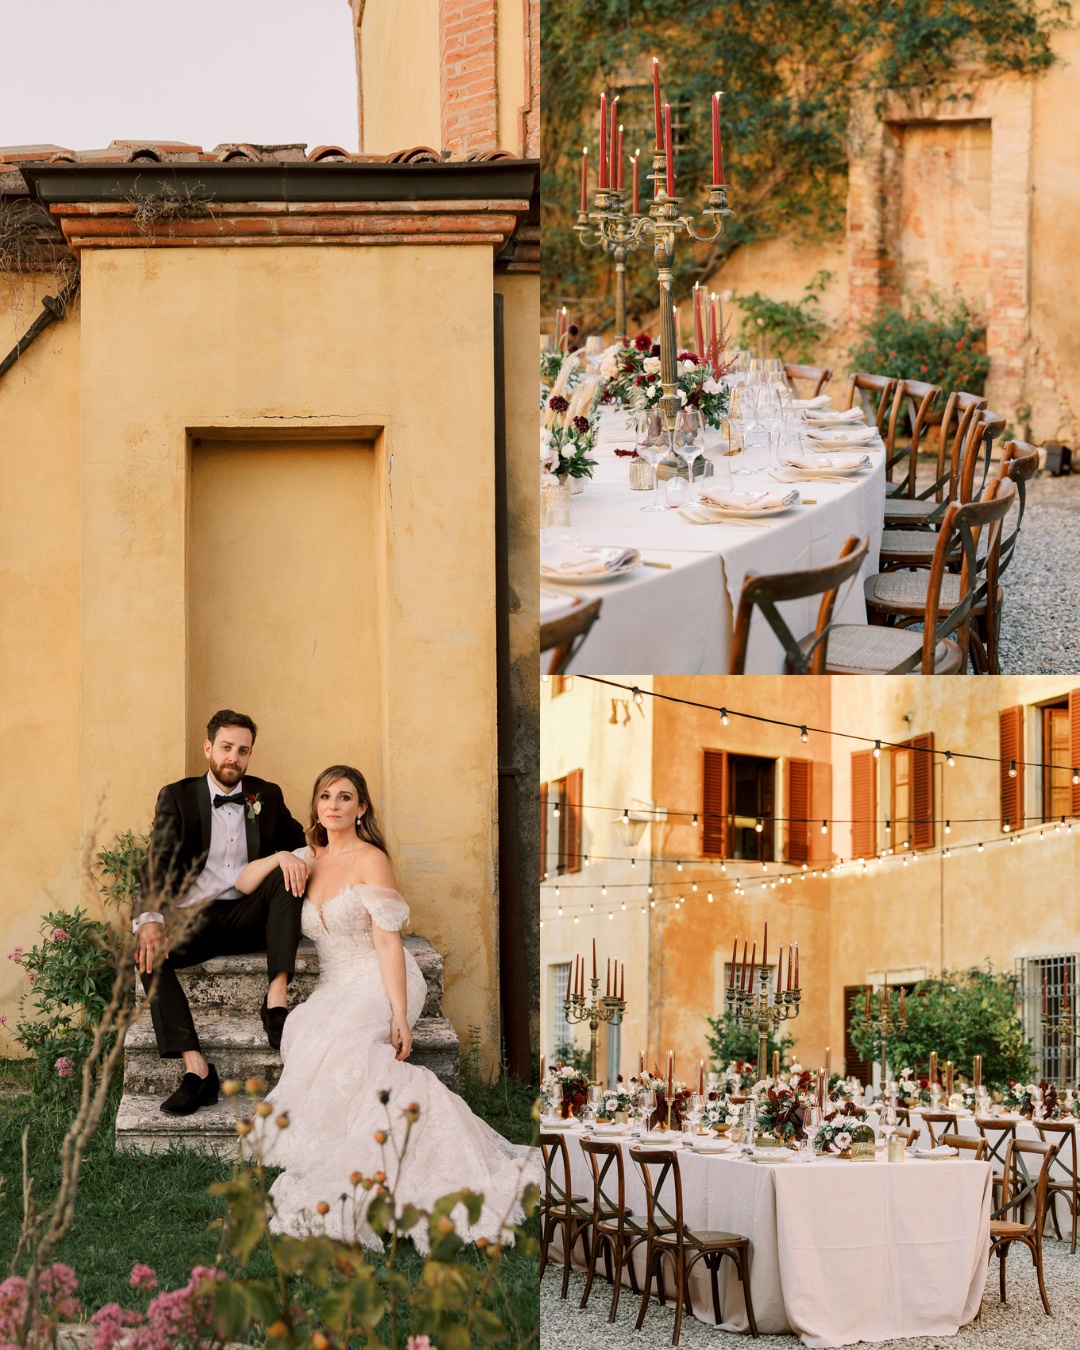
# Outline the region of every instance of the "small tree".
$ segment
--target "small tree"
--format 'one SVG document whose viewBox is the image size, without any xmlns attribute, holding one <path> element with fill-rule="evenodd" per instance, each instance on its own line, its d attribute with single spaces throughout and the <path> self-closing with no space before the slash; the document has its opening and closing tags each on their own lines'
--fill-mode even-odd
<svg viewBox="0 0 1080 1350">
<path fill-rule="evenodd" d="M 1028 1079 L 1033 1070 L 1033 1055 L 1016 1010 L 1017 998 L 1016 979 L 1012 974 L 993 971 L 989 964 L 985 970 L 978 968 L 942 973 L 939 977 L 919 982 L 906 1001 L 907 1025 L 905 1030 L 896 1029 L 888 1039 L 889 1064 L 926 1073 L 931 1052 L 937 1052 L 939 1065 L 951 1059 L 957 1072 L 971 1080 L 974 1055 L 982 1054 L 982 1081 L 991 1088 L 1001 1088 L 1012 1078 Z M 860 1058 L 868 1061 L 881 1060 L 881 1038 L 873 1023 L 880 1013 L 879 994 L 871 996 L 871 1024 L 865 1018 L 865 992 L 852 998 L 851 1040 Z M 895 1018 L 899 1005 L 894 994 L 890 1008 Z"/>
<path fill-rule="evenodd" d="M 819 270 L 805 288 L 802 298 L 794 302 L 774 300 L 756 291 L 748 295 L 734 297 L 747 318 L 740 333 L 740 340 L 743 345 L 754 348 L 760 356 L 774 355 L 788 361 L 807 361 L 814 356 L 828 330 L 828 320 L 818 301 L 832 275 L 828 270 Z"/>
<path fill-rule="evenodd" d="M 709 1044 L 713 1067 L 719 1072 L 733 1061 L 757 1063 L 758 1053 L 758 1037 L 756 1031 L 736 1022 L 727 1011 L 717 1017 L 705 1019 L 712 1032 L 707 1039 Z M 790 1064 L 792 1060 L 791 1052 L 795 1044 L 794 1038 L 786 1034 L 779 1038 L 769 1036 L 767 1044 L 767 1056 L 770 1066 L 774 1051 L 780 1051 L 782 1064 Z"/>
</svg>

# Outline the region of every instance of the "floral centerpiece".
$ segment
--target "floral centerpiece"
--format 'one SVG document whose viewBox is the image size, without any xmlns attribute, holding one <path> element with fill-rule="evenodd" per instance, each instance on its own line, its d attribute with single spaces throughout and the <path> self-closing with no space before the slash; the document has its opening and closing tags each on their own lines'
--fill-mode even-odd
<svg viewBox="0 0 1080 1350">
<path fill-rule="evenodd" d="M 541 389 L 550 389 L 557 381 L 564 367 L 568 367 L 567 381 L 572 386 L 580 376 L 579 360 L 576 350 L 566 351 L 556 347 L 541 351 L 540 360 Z"/>
<path fill-rule="evenodd" d="M 843 1155 L 851 1148 L 852 1139 L 850 1122 L 835 1117 L 831 1117 L 818 1127 L 813 1140 L 814 1153 L 820 1156 L 826 1154 Z"/>
<path fill-rule="evenodd" d="M 596 443 L 597 425 L 595 407 L 599 381 L 595 378 L 581 380 L 571 391 L 569 383 L 574 361 L 569 359 L 564 362 L 545 404 L 541 432 L 541 459 L 543 472 L 561 482 L 590 478 L 597 462 L 590 457 Z"/>
<path fill-rule="evenodd" d="M 748 1095 L 757 1081 L 756 1064 L 745 1061 L 736 1061 L 732 1060 L 720 1075 L 722 1088 L 727 1093 L 737 1095 Z"/>
<path fill-rule="evenodd" d="M 772 1134 L 785 1146 L 792 1147 L 804 1137 L 806 1104 L 791 1087 L 780 1085 L 767 1088 L 757 1107 L 756 1119 L 758 1132 Z"/>
<path fill-rule="evenodd" d="M 645 333 L 633 339 L 626 337 L 605 352 L 601 360 L 602 402 L 618 403 L 630 413 L 640 417 L 660 405 L 663 395 L 660 372 L 660 347 Z M 730 390 L 718 379 L 727 367 L 719 363 L 712 365 L 702 355 L 684 350 L 677 357 L 677 386 L 681 405 L 699 409 L 707 425 L 719 429 L 728 409 Z"/>
<path fill-rule="evenodd" d="M 866 1119 L 867 1113 L 865 1109 L 857 1106 L 851 1101 L 834 1102 L 834 1109 L 827 1118 L 837 1117 L 849 1122 L 860 1122 Z"/>
<path fill-rule="evenodd" d="M 570 1065 L 561 1062 L 551 1070 L 551 1077 L 559 1086 L 561 1093 L 561 1112 L 563 1119 L 578 1115 L 587 1103 L 589 1082 L 586 1074 Z"/>
<path fill-rule="evenodd" d="M 969 1085 L 965 1085 L 961 1090 L 961 1096 L 963 1108 L 974 1113 L 978 1108 L 978 1103 L 979 1099 L 975 1088 Z"/>
<path fill-rule="evenodd" d="M 1039 1082 L 1042 1094 L 1043 1118 L 1052 1120 L 1059 1119 L 1064 1115 L 1064 1109 L 1055 1084 L 1044 1079 Z"/>
<path fill-rule="evenodd" d="M 1038 1090 L 1035 1084 L 1020 1084 L 1016 1079 L 1010 1079 L 1002 1097 L 1002 1104 L 1008 1112 L 1016 1112 L 1029 1118 L 1033 1115 L 1035 1097 Z"/>
<path fill-rule="evenodd" d="M 681 1128 L 683 1117 L 688 1108 L 692 1092 L 686 1082 L 674 1082 L 670 1103 L 671 1107 L 670 1125 L 673 1130 Z M 661 1080 L 660 1086 L 655 1089 L 656 1097 L 655 1122 L 661 1129 L 669 1125 L 668 1108 L 667 1085 L 665 1080 Z"/>
<path fill-rule="evenodd" d="M 730 1103 L 725 1093 L 717 1094 L 713 1093 L 710 1097 L 705 1107 L 702 1117 L 702 1124 L 718 1134 L 722 1134 L 739 1121 L 739 1105 Z"/>
<path fill-rule="evenodd" d="M 598 1120 L 610 1122 L 615 1121 L 621 1112 L 624 1116 L 631 1110 L 633 1100 L 631 1092 L 620 1084 L 616 1084 L 613 1088 L 605 1091 L 599 1104 L 597 1116 Z"/>
</svg>

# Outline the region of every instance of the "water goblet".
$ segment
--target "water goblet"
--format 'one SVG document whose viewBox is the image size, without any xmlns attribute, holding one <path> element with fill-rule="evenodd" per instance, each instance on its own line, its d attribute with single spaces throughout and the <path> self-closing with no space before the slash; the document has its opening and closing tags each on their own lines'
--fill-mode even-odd
<svg viewBox="0 0 1080 1350">
<path fill-rule="evenodd" d="M 648 503 L 639 509 L 645 512 L 663 512 L 667 509 L 659 500 L 658 462 L 669 447 L 669 438 L 659 411 L 653 410 L 644 415 L 638 425 L 635 444 L 638 455 L 649 463 L 653 471 L 653 487 Z"/>
<path fill-rule="evenodd" d="M 691 407 L 684 407 L 677 412 L 674 433 L 674 449 L 686 461 L 688 468 L 688 480 L 691 488 L 690 503 L 697 501 L 699 497 L 694 489 L 694 464 L 704 451 L 705 443 L 705 431 L 703 418 L 699 410 Z"/>
</svg>

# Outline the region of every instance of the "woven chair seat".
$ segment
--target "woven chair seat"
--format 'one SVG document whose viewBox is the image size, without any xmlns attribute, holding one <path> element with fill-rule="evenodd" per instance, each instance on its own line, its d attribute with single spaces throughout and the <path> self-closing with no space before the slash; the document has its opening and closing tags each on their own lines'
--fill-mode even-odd
<svg viewBox="0 0 1080 1350">
<path fill-rule="evenodd" d="M 990 1229 L 991 1239 L 1006 1236 L 1024 1236 L 1032 1234 L 1034 1225 L 1014 1221 L 998 1220 L 991 1220 Z"/>
<path fill-rule="evenodd" d="M 852 625 L 838 625 L 831 629 L 828 638 L 826 673 L 872 674 L 890 671 L 902 662 L 918 653 L 922 646 L 922 633 L 907 629 Z M 960 667 L 960 652 L 953 642 L 942 640 L 935 649 L 935 674 L 951 673 Z M 803 641 L 813 641 L 811 636 Z"/>
<path fill-rule="evenodd" d="M 715 1230 L 693 1230 L 685 1229 L 684 1234 L 687 1244 L 691 1246 L 701 1245 L 705 1246 L 738 1245 L 750 1241 L 747 1237 L 733 1233 Z M 679 1240 L 673 1232 L 655 1235 L 654 1245 L 676 1246 Z"/>
<path fill-rule="evenodd" d="M 887 524 L 893 521 L 908 521 L 917 523 L 925 520 L 935 512 L 941 510 L 943 504 L 930 500 L 897 498 L 887 503 L 885 510 L 885 520 Z"/>
<path fill-rule="evenodd" d="M 892 529 L 887 528 L 883 531 L 880 551 L 882 556 L 889 555 L 899 555 L 910 556 L 931 561 L 939 537 L 935 531 Z"/>
<path fill-rule="evenodd" d="M 873 575 L 864 583 L 864 593 L 867 604 L 891 611 L 922 613 L 925 608 L 930 573 L 926 571 L 900 571 Z M 938 613 L 943 614 L 956 607 L 961 597 L 961 579 L 958 573 L 944 573 L 942 580 Z M 985 599 L 972 606 L 971 614 L 982 614 L 985 609 Z M 999 602 L 1003 595 L 1003 588 L 998 587 Z"/>
<path fill-rule="evenodd" d="M 885 493 L 887 498 L 892 498 L 897 494 L 900 488 L 900 484 L 888 481 L 885 483 Z"/>
</svg>

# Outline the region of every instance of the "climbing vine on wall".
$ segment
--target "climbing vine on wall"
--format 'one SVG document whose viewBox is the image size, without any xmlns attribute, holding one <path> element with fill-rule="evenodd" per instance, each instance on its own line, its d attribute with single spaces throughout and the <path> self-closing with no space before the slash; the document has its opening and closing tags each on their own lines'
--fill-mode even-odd
<svg viewBox="0 0 1080 1350">
<path fill-rule="evenodd" d="M 678 163 L 682 190 L 693 204 L 709 177 L 709 99 L 713 89 L 722 88 L 725 168 L 737 214 L 717 246 L 679 247 L 676 254 L 677 291 L 681 295 L 741 243 L 794 230 L 809 238 L 842 228 L 853 108 L 864 98 L 879 106 L 887 92 L 957 98 L 965 86 L 957 69 L 1036 74 L 1052 65 L 1051 35 L 1069 19 L 1068 0 L 725 0 L 545 0 L 542 10 L 543 92 L 542 180 L 544 313 L 566 302 L 588 329 L 611 321 L 612 263 L 600 250 L 582 251 L 572 230 L 578 202 L 581 147 L 588 142 L 595 166 L 598 92 L 622 93 L 620 119 L 628 122 L 627 148 L 642 147 L 642 192 L 648 192 L 651 104 L 647 87 L 653 54 L 660 58 L 665 94 L 680 123 Z M 656 307 L 648 247 L 629 260 L 628 313 L 642 316 Z"/>
</svg>

